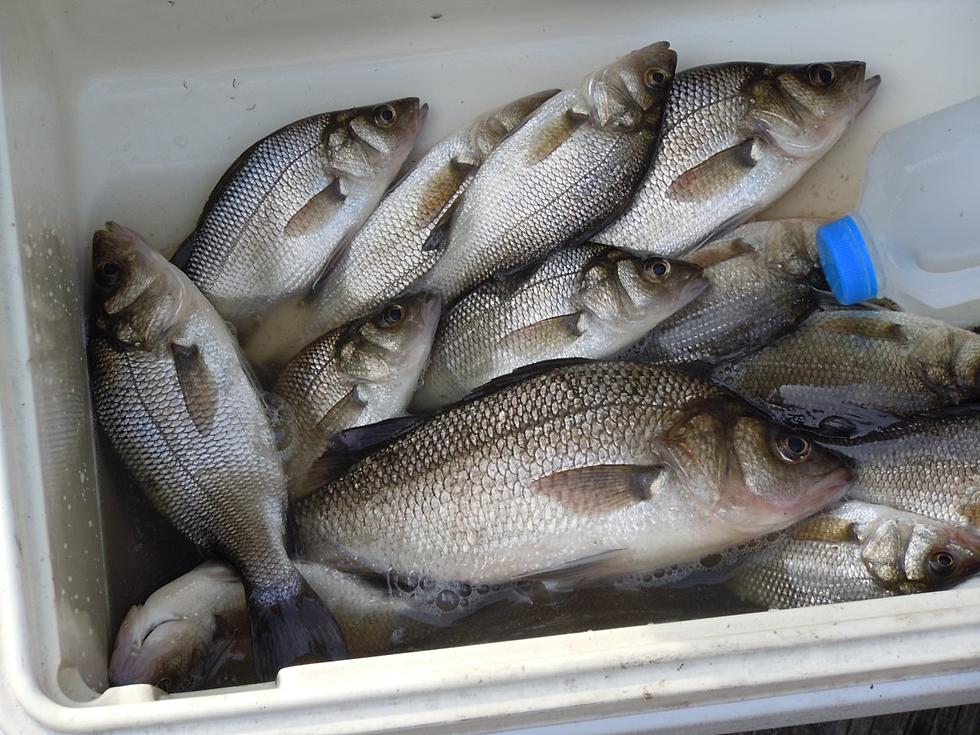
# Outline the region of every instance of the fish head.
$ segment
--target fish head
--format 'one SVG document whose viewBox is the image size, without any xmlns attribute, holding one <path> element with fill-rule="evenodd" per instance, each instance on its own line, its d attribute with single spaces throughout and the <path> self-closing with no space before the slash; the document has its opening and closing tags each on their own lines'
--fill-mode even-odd
<svg viewBox="0 0 980 735">
<path fill-rule="evenodd" d="M 471 126 L 470 133 L 475 149 L 479 152 L 480 160 L 471 162 L 477 165 L 483 160 L 512 132 L 522 125 L 527 118 L 545 102 L 558 93 L 560 89 L 549 89 L 517 99 L 479 117 Z"/>
<path fill-rule="evenodd" d="M 591 122 L 602 129 L 629 132 L 653 125 L 662 118 L 675 70 L 677 57 L 667 42 L 658 42 L 632 52 L 592 74 L 586 79 L 582 89 Z"/>
<path fill-rule="evenodd" d="M 110 221 L 104 230 L 97 231 L 93 236 L 92 257 L 94 288 L 94 328 L 124 348 L 152 351 L 161 343 L 191 308 L 191 285 L 164 257 L 155 251 L 135 231 Z"/>
<path fill-rule="evenodd" d="M 128 612 L 117 635 L 109 666 L 109 682 L 115 686 L 140 683 L 153 685 L 170 692 L 183 691 L 193 687 L 193 671 L 207 656 L 212 642 L 198 627 L 188 620 L 175 617 L 160 620 L 148 612 L 144 606 L 134 606 Z"/>
<path fill-rule="evenodd" d="M 816 245 L 816 233 L 819 223 L 814 220 L 784 220 L 771 222 L 763 242 L 762 247 L 766 264 L 770 271 L 788 280 L 796 282 L 812 282 L 821 272 Z"/>
<path fill-rule="evenodd" d="M 851 473 L 837 456 L 816 446 L 807 438 L 757 417 L 733 401 L 715 400 L 696 405 L 668 431 L 667 438 L 674 448 L 674 462 L 696 502 L 726 524 L 749 536 L 761 535 L 786 526 L 817 511 L 842 495 L 851 482 Z"/>
<path fill-rule="evenodd" d="M 750 114 L 755 131 L 791 158 L 814 159 L 824 154 L 840 137 L 854 118 L 862 111 L 874 95 L 880 81 L 879 75 L 865 79 L 866 64 L 859 61 L 825 62 L 801 65 L 767 66 L 747 82 L 746 92 L 750 103 Z"/>
<path fill-rule="evenodd" d="M 326 164 L 342 177 L 365 179 L 393 178 L 410 152 L 421 130 L 428 108 L 415 97 L 411 97 L 353 109 L 336 114 L 323 136 Z"/>
<path fill-rule="evenodd" d="M 613 325 L 637 324 L 644 332 L 666 317 L 693 301 L 708 285 L 703 269 L 695 264 L 680 260 L 661 257 L 636 256 L 615 248 L 608 248 L 591 259 L 584 267 L 576 290 L 571 299 L 576 308 L 586 310 L 599 319 Z"/>
<path fill-rule="evenodd" d="M 898 514 L 875 525 L 861 540 L 861 558 L 871 574 L 883 588 L 906 594 L 947 588 L 980 571 L 980 535 L 973 529 L 961 528 L 925 517 L 918 517 L 911 514 Z"/>
<path fill-rule="evenodd" d="M 367 318 L 352 325 L 337 342 L 337 362 L 343 373 L 358 381 L 372 383 L 408 382 L 414 388 L 427 360 L 441 312 L 441 297 L 428 292 L 421 292 L 413 294 L 406 294 L 386 304 Z"/>
</svg>

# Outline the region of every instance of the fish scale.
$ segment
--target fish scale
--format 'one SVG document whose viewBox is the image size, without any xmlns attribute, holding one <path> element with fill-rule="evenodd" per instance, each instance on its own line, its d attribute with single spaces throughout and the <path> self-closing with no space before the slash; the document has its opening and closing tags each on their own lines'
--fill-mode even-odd
<svg viewBox="0 0 980 735">
<path fill-rule="evenodd" d="M 793 466 L 775 485 L 766 484 L 785 469 L 768 448 L 770 429 L 757 419 L 740 415 L 733 404 L 682 423 L 689 431 L 673 440 L 665 435 L 695 402 L 722 396 L 704 381 L 661 368 L 623 363 L 593 363 L 557 368 L 443 411 L 366 457 L 344 475 L 298 503 L 296 518 L 304 557 L 322 561 L 351 562 L 383 574 L 392 569 L 440 579 L 497 582 L 560 569 L 598 555 L 604 561 L 586 576 L 603 576 L 688 561 L 786 525 L 841 493 L 848 476 L 837 460 L 816 452 L 811 461 Z M 713 454 L 736 452 L 738 460 L 691 462 L 684 447 L 696 445 Z M 738 418 L 731 426 L 721 417 L 730 411 Z"/>
</svg>

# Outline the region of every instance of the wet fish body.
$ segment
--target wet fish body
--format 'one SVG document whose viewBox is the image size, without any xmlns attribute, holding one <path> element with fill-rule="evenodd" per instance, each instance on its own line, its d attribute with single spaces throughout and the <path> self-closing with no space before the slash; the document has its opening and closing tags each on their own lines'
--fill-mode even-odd
<svg viewBox="0 0 980 735">
<path fill-rule="evenodd" d="M 422 375 L 439 319 L 440 303 L 439 298 L 426 294 L 416 294 L 384 306 L 379 312 L 360 322 L 334 331 L 315 341 L 292 359 L 279 375 L 272 394 L 285 402 L 282 420 L 286 434 L 283 447 L 285 466 L 293 496 L 302 492 L 307 472 L 313 463 L 325 450 L 331 438 L 344 429 L 384 420 L 404 413 Z"/>
<path fill-rule="evenodd" d="M 880 80 L 877 76 L 865 80 L 865 63 L 855 61 L 786 66 L 738 62 L 708 65 L 677 73 L 664 116 L 662 140 L 657 158 L 626 211 L 593 240 L 634 251 L 677 257 L 753 216 L 790 189 L 819 158 L 830 149 L 872 98 Z"/>
<path fill-rule="evenodd" d="M 980 397 L 980 336 L 927 318 L 899 312 L 859 310 L 841 310 L 815 313 L 796 330 L 770 346 L 740 360 L 715 368 L 712 380 L 732 390 L 783 423 L 839 435 L 860 435 L 922 412 Z"/>
<path fill-rule="evenodd" d="M 657 149 L 661 121 L 676 62 L 676 55 L 663 41 L 634 51 L 588 77 L 580 89 L 565 90 L 546 101 L 518 130 L 497 147 L 479 171 L 452 217 L 445 252 L 420 282 L 423 288 L 440 292 L 448 302 L 500 271 L 519 268 L 556 248 L 585 241 L 621 211 L 641 181 Z"/>
<path fill-rule="evenodd" d="M 781 608 L 864 600 L 947 588 L 980 571 L 980 533 L 926 517 L 878 505 L 850 501 L 837 508 L 806 520 L 786 532 L 785 538 L 762 551 L 740 569 L 728 584 L 745 600 L 769 607 Z"/>
<path fill-rule="evenodd" d="M 391 570 L 442 580 L 500 582 L 523 578 L 573 577 L 596 581 L 691 560 L 784 527 L 835 499 L 847 486 L 848 474 L 837 460 L 741 411 L 704 381 L 661 368 L 625 363 L 595 363 L 555 368 L 438 413 L 355 464 L 347 473 L 298 503 L 296 517 L 304 558 L 387 572 Z M 399 517 L 399 524 L 379 526 L 375 518 Z M 694 403 L 714 399 L 723 402 L 698 409 Z"/>
<path fill-rule="evenodd" d="M 792 330 L 817 308 L 821 299 L 813 286 L 823 276 L 817 259 L 815 235 L 818 222 L 812 219 L 746 223 L 688 256 L 690 262 L 703 266 L 708 286 L 694 301 L 666 319 L 620 355 L 621 359 L 709 370 L 719 363 L 752 353 Z"/>
<path fill-rule="evenodd" d="M 89 348 L 94 401 L 100 425 L 118 454 L 159 511 L 187 538 L 220 554 L 238 569 L 246 583 L 261 678 L 273 679 L 279 668 L 307 656 L 333 658 L 343 654 L 343 641 L 334 620 L 291 563 L 284 547 L 286 481 L 265 408 L 242 365 L 225 323 L 190 281 L 131 231 L 110 222 L 108 231 L 97 231 L 93 244 L 96 303 Z"/>
<path fill-rule="evenodd" d="M 980 526 L 980 413 L 974 407 L 965 407 L 937 416 L 920 417 L 852 441 L 822 440 L 831 450 L 852 460 L 856 480 L 848 492 L 848 497 L 931 517 L 949 524 L 970 527 Z"/>
<path fill-rule="evenodd" d="M 429 410 L 453 403 L 490 380 L 527 365 L 548 360 L 573 357 L 600 359 L 613 355 L 662 320 L 694 299 L 706 285 L 699 267 L 683 262 L 659 258 L 642 259 L 602 245 L 585 244 L 559 250 L 524 271 L 488 281 L 462 297 L 445 315 L 436 336 L 431 359 L 413 406 L 418 410 Z"/>
<path fill-rule="evenodd" d="M 559 90 L 547 90 L 521 98 L 482 115 L 466 128 L 437 143 L 385 197 L 350 242 L 345 252 L 310 292 L 286 300 L 269 313 L 245 343 L 246 354 L 257 365 L 276 368 L 301 348 L 321 336 L 367 314 L 392 299 L 429 270 L 442 253 L 443 247 L 426 247 L 427 240 L 472 181 L 476 172 L 490 153 L 538 107 Z"/>
<path fill-rule="evenodd" d="M 316 115 L 291 123 L 259 141 L 241 155 L 219 181 L 206 204 L 196 228 L 181 247 L 174 259 L 219 312 L 243 337 L 274 303 L 306 291 L 330 260 L 370 214 L 407 157 L 420 130 L 426 109 L 415 97 L 375 105 Z"/>
</svg>

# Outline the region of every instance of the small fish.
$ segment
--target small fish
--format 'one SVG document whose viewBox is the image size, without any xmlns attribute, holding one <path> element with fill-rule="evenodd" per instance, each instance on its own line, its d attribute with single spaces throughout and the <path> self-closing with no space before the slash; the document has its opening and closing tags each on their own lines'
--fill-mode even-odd
<svg viewBox="0 0 980 735">
<path fill-rule="evenodd" d="M 741 597 L 750 602 L 772 608 L 784 608 L 862 600 L 943 589 L 953 586 L 980 571 L 980 533 L 930 518 L 877 505 L 851 501 L 805 520 L 787 531 L 784 539 L 766 548 L 740 568 L 728 584 Z"/>
<path fill-rule="evenodd" d="M 858 436 L 923 412 L 980 397 L 980 335 L 927 318 L 899 312 L 860 310 L 816 312 L 795 331 L 768 347 L 735 362 L 714 369 L 713 381 L 730 389 L 784 424 L 815 430 L 827 435 Z"/>
<path fill-rule="evenodd" d="M 284 543 L 286 499 L 286 479 L 265 408 L 236 351 L 236 344 L 221 317 L 182 272 L 165 260 L 132 231 L 110 222 L 105 230 L 96 232 L 93 243 L 95 305 L 89 344 L 89 355 L 94 401 L 99 422 L 110 443 L 161 514 L 194 543 L 209 548 L 232 563 L 245 579 L 259 678 L 271 681 L 281 667 L 312 659 L 332 659 L 345 655 L 344 641 L 334 618 L 288 559 Z"/>
<path fill-rule="evenodd" d="M 665 111 L 661 145 L 655 161 L 625 212 L 593 240 L 638 252 L 676 257 L 697 247 L 759 212 L 791 188 L 814 163 L 830 149 L 873 97 L 881 77 L 865 78 L 865 63 L 854 61 L 793 65 L 735 62 L 698 67 L 677 73 Z"/>
<path fill-rule="evenodd" d="M 291 123 L 254 144 L 235 161 L 214 188 L 195 229 L 174 256 L 174 262 L 182 268 L 223 317 L 234 325 L 243 337 L 276 302 L 304 292 L 371 213 L 404 162 L 419 133 L 428 108 L 416 98 L 405 98 L 376 105 L 316 115 Z"/>
<path fill-rule="evenodd" d="M 283 446 L 285 466 L 293 497 L 302 491 L 309 468 L 326 449 L 330 439 L 342 430 L 391 418 L 404 412 L 417 386 L 426 364 L 440 314 L 439 298 L 426 294 L 416 294 L 387 305 L 367 319 L 329 333 L 308 346 L 290 361 L 279 376 L 272 391 L 274 396 L 284 401 L 289 415 L 279 418 L 288 433 Z"/>
<path fill-rule="evenodd" d="M 748 223 L 689 255 L 689 261 L 703 266 L 708 286 L 697 299 L 665 320 L 618 357 L 625 360 L 708 369 L 719 363 L 749 354 L 767 345 L 794 328 L 818 307 L 821 298 L 813 285 L 821 285 L 823 276 L 817 259 L 815 235 L 819 223 L 812 219 Z"/>
<path fill-rule="evenodd" d="M 560 90 L 545 90 L 516 100 L 478 117 L 473 123 L 436 144 L 384 198 L 352 240 L 343 254 L 310 291 L 282 302 L 269 313 L 244 343 L 246 354 L 253 363 L 266 369 L 279 367 L 301 348 L 322 335 L 367 314 L 394 298 L 429 269 L 441 255 L 443 248 L 439 243 L 425 244 L 435 230 L 449 221 L 446 215 L 470 184 L 486 157 L 537 108 Z"/>
<path fill-rule="evenodd" d="M 461 298 L 444 316 L 435 339 L 430 362 L 412 406 L 417 411 L 431 410 L 457 401 L 482 384 L 526 365 L 553 359 L 576 357 L 598 359 L 613 355 L 700 294 L 706 284 L 699 266 L 658 257 L 643 258 L 601 245 L 585 244 L 557 250 L 541 261 L 518 272 L 486 282 Z"/>
<path fill-rule="evenodd" d="M 939 415 L 916 418 L 854 440 L 821 439 L 821 443 L 851 460 L 856 480 L 848 492 L 848 497 L 931 517 L 950 524 L 968 527 L 980 527 L 980 409 L 965 406 Z"/>
<path fill-rule="evenodd" d="M 440 259 L 420 281 L 422 288 L 441 292 L 447 303 L 499 271 L 520 268 L 558 247 L 583 242 L 623 211 L 650 165 L 657 148 L 661 122 L 676 63 L 676 55 L 663 41 L 632 52 L 589 76 L 580 88 L 564 91 L 551 98 L 491 154 L 458 204 L 448 231 L 449 240 Z"/>
<path fill-rule="evenodd" d="M 374 451 L 359 444 L 362 434 L 378 444 L 386 440 L 379 425 L 345 432 L 340 450 L 362 449 L 368 454 L 341 476 L 299 501 L 295 510 L 302 557 L 383 574 L 393 571 L 441 580 L 496 583 L 522 579 L 573 579 L 590 583 L 697 559 L 788 525 L 837 499 L 849 484 L 849 473 L 837 458 L 812 446 L 810 442 L 751 416 L 707 382 L 660 367 L 627 363 L 589 363 L 539 367 L 509 375 L 465 401 L 407 428 L 401 425 L 395 438 Z M 399 522 L 379 524 L 378 518 L 396 518 Z"/>
</svg>

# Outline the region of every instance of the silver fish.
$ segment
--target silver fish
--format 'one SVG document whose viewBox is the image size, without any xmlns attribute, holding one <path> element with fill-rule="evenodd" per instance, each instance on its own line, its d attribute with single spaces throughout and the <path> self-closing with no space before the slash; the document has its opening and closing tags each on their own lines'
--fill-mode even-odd
<svg viewBox="0 0 980 735">
<path fill-rule="evenodd" d="M 448 302 L 499 271 L 516 268 L 533 261 L 557 247 L 585 241 L 623 210 L 643 177 L 657 149 L 661 121 L 676 62 L 676 54 L 663 41 L 632 52 L 589 76 L 580 89 L 566 90 L 546 101 L 527 122 L 492 153 L 461 200 L 452 221 L 444 254 L 420 282 L 423 288 L 441 292 Z"/>
<path fill-rule="evenodd" d="M 821 443 L 851 460 L 856 480 L 848 493 L 849 497 L 935 518 L 950 524 L 969 527 L 980 527 L 980 413 L 974 407 L 964 408 L 941 416 L 917 418 L 855 440 L 843 441 L 822 439 Z"/>
<path fill-rule="evenodd" d="M 264 681 L 274 678 L 279 668 L 309 658 L 335 658 L 344 654 L 343 638 L 332 616 L 292 564 L 284 547 L 286 480 L 265 409 L 236 352 L 236 346 L 223 320 L 185 275 L 127 229 L 109 222 L 108 230 L 95 233 L 93 255 L 96 303 L 89 346 L 92 383 L 98 419 L 115 450 L 160 512 L 191 541 L 209 548 L 233 563 L 245 581 L 257 654 L 257 672 Z"/>
<path fill-rule="evenodd" d="M 279 416 L 288 433 L 282 445 L 286 470 L 293 497 L 302 492 L 309 467 L 325 450 L 331 438 L 342 430 L 387 419 L 403 413 L 417 387 L 426 364 L 440 314 L 439 298 L 426 294 L 417 294 L 387 305 L 367 319 L 329 333 L 308 346 L 289 362 L 278 377 L 272 393 L 285 401 L 286 416 Z"/>
<path fill-rule="evenodd" d="M 347 473 L 298 502 L 296 517 L 304 558 L 387 573 L 391 570 L 442 580 L 500 582 L 523 578 L 574 578 L 592 583 L 696 559 L 786 526 L 831 502 L 845 490 L 850 476 L 837 459 L 813 447 L 804 438 L 782 432 L 745 412 L 704 381 L 659 367 L 626 363 L 590 363 L 556 368 L 497 389 L 434 415 L 355 464 Z M 357 447 L 357 428 L 347 436 L 347 448 Z M 378 525 L 377 518 L 397 518 L 399 523 Z M 378 426 L 365 433 L 378 440 Z"/>
<path fill-rule="evenodd" d="M 662 140 L 657 158 L 626 211 L 593 240 L 641 252 L 672 256 L 683 254 L 757 213 L 788 191 L 820 157 L 829 150 L 872 98 L 881 79 L 877 75 L 865 80 L 865 63 L 855 61 L 793 65 L 736 62 L 697 67 L 676 74 L 664 118 Z"/>
<path fill-rule="evenodd" d="M 902 418 L 980 397 L 980 335 L 912 314 L 873 310 L 841 310 L 815 313 L 794 332 L 752 355 L 714 369 L 711 379 L 733 391 L 783 423 L 817 430 L 826 434 L 859 435 L 879 427 L 895 424 Z"/>
<path fill-rule="evenodd" d="M 693 367 L 707 367 L 748 354 L 769 344 L 795 327 L 817 308 L 820 302 L 819 294 L 812 286 L 821 284 L 822 274 L 817 258 L 815 235 L 819 222 L 812 220 L 786 220 L 770 222 L 753 222 L 740 226 L 730 233 L 687 256 L 692 263 L 703 266 L 708 285 L 705 291 L 691 304 L 669 317 L 620 355 L 620 359 Z"/>
<path fill-rule="evenodd" d="M 395 297 L 430 268 L 441 255 L 442 247 L 424 247 L 430 236 L 472 181 L 479 167 L 490 153 L 535 110 L 559 90 L 547 90 L 514 101 L 478 117 L 473 123 L 436 144 L 386 196 L 354 237 L 335 265 L 320 279 L 311 292 L 284 301 L 271 311 L 244 344 L 247 355 L 253 363 L 266 368 L 281 365 L 298 350 L 320 336 L 374 310 Z"/>
<path fill-rule="evenodd" d="M 307 290 L 324 267 L 369 215 L 404 162 L 420 130 L 427 108 L 416 98 L 406 98 L 381 104 L 316 115 L 292 123 L 260 140 L 242 154 L 224 174 L 209 197 L 197 226 L 173 258 L 222 315 L 244 336 L 274 303 Z"/>
<path fill-rule="evenodd" d="M 776 608 L 846 602 L 942 589 L 949 587 L 980 571 L 980 533 L 930 518 L 881 506 L 852 501 L 808 519 L 787 531 L 785 539 L 770 546 L 745 563 L 728 583 L 740 597 L 756 604 Z"/>
<path fill-rule="evenodd" d="M 586 244 L 559 249 L 525 270 L 486 282 L 464 296 L 443 316 L 421 386 L 413 401 L 413 410 L 430 410 L 456 402 L 478 386 L 521 367 L 546 360 L 575 357 L 599 359 L 616 353 L 674 312 L 692 301 L 706 286 L 700 267 L 685 262 L 660 258 L 639 258 L 602 245 Z"/>
</svg>

